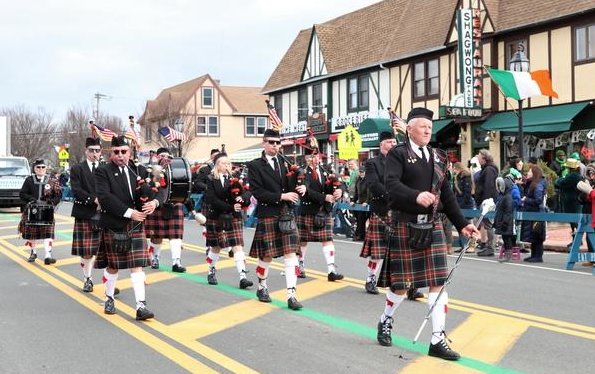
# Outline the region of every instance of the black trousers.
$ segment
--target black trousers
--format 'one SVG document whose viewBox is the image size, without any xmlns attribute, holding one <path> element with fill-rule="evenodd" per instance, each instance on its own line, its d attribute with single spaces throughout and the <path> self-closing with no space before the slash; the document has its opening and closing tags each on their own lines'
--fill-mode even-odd
<svg viewBox="0 0 595 374">
<path fill-rule="evenodd" d="M 354 213 L 356 217 L 356 223 L 355 238 L 358 238 L 362 239 L 365 237 L 366 223 L 370 215 L 370 212 L 362 211 L 354 211 Z"/>
</svg>

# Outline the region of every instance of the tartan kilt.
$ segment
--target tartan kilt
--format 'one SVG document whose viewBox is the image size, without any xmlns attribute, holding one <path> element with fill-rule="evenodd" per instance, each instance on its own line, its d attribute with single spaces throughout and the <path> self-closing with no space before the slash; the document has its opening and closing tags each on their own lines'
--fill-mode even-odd
<svg viewBox="0 0 595 374">
<path fill-rule="evenodd" d="M 21 219 L 18 226 L 18 231 L 21 235 L 23 239 L 28 240 L 52 239 L 56 236 L 54 234 L 55 226 L 55 222 L 50 225 L 39 226 L 26 224 L 27 220 L 27 212 L 26 208 L 23 212 Z"/>
<path fill-rule="evenodd" d="M 92 228 L 91 220 L 75 218 L 75 222 L 73 232 L 73 239 L 71 253 L 72 255 L 84 257 L 85 256 L 91 256 L 96 255 L 101 241 L 102 234 L 102 230 L 94 231 Z"/>
<path fill-rule="evenodd" d="M 383 287 L 390 287 L 395 290 L 402 290 L 407 289 L 411 286 L 417 288 L 443 285 L 448 275 L 447 252 L 443 227 L 441 222 L 436 222 L 433 231 L 433 241 L 430 248 L 423 250 L 412 250 L 408 248 L 408 234 L 406 222 L 397 222 L 396 227 L 392 225 L 393 237 L 393 242 L 389 246 L 389 260 L 384 262 L 378 278 L 378 286 Z"/>
<path fill-rule="evenodd" d="M 254 258 L 258 258 L 271 257 L 276 258 L 288 254 L 295 253 L 299 253 L 299 238 L 297 230 L 289 234 L 283 234 L 279 231 L 278 222 L 278 217 L 267 217 L 265 218 L 259 218 L 249 255 Z"/>
<path fill-rule="evenodd" d="M 97 257 L 94 268 L 100 269 L 108 267 L 118 269 L 128 269 L 138 267 L 145 267 L 150 265 L 150 257 L 143 225 L 141 224 L 131 233 L 132 247 L 130 251 L 118 253 L 113 250 L 113 231 L 109 229 L 104 229 L 102 235 L 102 240 L 97 253 Z M 137 222 L 129 222 L 123 231 L 129 231 L 139 223 Z"/>
<path fill-rule="evenodd" d="M 361 252 L 359 256 L 365 258 L 369 257 L 376 260 L 385 258 L 388 249 L 385 237 L 385 224 L 380 221 L 389 222 L 388 216 L 380 217 L 375 213 L 372 213 L 369 219 L 366 233 Z"/>
<path fill-rule="evenodd" d="M 184 216 L 182 204 L 175 204 L 171 211 L 171 216 L 167 219 L 164 218 L 164 209 L 169 209 L 167 208 L 156 209 L 153 214 L 148 215 L 144 223 L 146 235 L 148 238 L 155 239 L 183 239 L 184 223 Z"/>
<path fill-rule="evenodd" d="M 234 217 L 232 220 L 232 231 L 224 231 L 218 228 L 218 219 L 207 218 L 206 224 L 206 246 L 211 247 L 217 247 L 224 248 L 244 245 L 243 236 L 243 227 L 242 218 L 238 218 Z"/>
<path fill-rule="evenodd" d="M 332 232 L 333 221 L 329 213 L 327 215 L 325 225 L 323 228 L 316 228 L 314 225 L 314 218 L 315 214 L 307 214 L 303 215 L 299 215 L 296 217 L 296 221 L 299 234 L 299 242 L 324 242 L 333 241 Z"/>
</svg>

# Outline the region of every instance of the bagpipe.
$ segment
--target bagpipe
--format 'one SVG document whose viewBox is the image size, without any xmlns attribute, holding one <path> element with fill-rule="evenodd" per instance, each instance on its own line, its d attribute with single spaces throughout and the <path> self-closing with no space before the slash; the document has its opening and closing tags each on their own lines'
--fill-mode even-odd
<svg viewBox="0 0 595 374">
<path fill-rule="evenodd" d="M 305 180 L 306 174 L 306 170 L 300 166 L 292 162 L 282 153 L 278 153 L 278 155 L 287 165 L 287 171 L 286 175 L 288 178 L 288 191 L 294 191 L 297 186 L 303 185 Z"/>
</svg>

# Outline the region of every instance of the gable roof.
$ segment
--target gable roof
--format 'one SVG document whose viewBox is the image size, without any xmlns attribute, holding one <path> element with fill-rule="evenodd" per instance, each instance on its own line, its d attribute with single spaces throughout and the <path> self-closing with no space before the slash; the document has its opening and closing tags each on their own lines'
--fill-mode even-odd
<svg viewBox="0 0 595 374">
<path fill-rule="evenodd" d="M 265 101 L 269 96 L 261 94 L 262 87 L 247 87 L 225 86 L 218 86 L 229 102 L 234 104 L 235 109 L 234 114 L 257 114 L 268 115 L 268 110 Z"/>
<path fill-rule="evenodd" d="M 264 86 L 263 92 L 268 93 L 291 87 L 301 83 L 301 76 L 307 56 L 312 32 L 316 32 L 329 76 L 343 74 L 377 64 L 390 62 L 444 48 L 445 43 L 459 0 L 385 0 L 300 31 Z M 595 0 L 544 0 L 531 6 L 524 0 L 483 0 L 497 33 L 535 23 L 578 13 L 595 8 Z"/>
</svg>

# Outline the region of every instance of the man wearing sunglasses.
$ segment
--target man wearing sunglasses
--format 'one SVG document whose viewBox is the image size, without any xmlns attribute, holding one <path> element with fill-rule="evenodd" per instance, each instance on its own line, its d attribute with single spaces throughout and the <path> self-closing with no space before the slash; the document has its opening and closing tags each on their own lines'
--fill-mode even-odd
<svg viewBox="0 0 595 374">
<path fill-rule="evenodd" d="M 100 224 L 103 228 L 103 244 L 98 250 L 95 268 L 105 268 L 104 273 L 106 300 L 104 306 L 104 314 L 115 314 L 114 295 L 115 287 L 118 276 L 118 269 L 131 269 L 131 281 L 134 291 L 136 302 L 136 320 L 144 320 L 153 318 L 154 314 L 146 308 L 145 287 L 145 274 L 142 268 L 150 265 L 150 260 L 143 223 L 147 215 L 152 214 L 155 209 L 163 203 L 163 197 L 159 196 L 155 199 L 142 203 L 137 193 L 137 186 L 140 180 L 145 179 L 148 174 L 145 168 L 141 165 L 137 166 L 130 162 L 131 151 L 128 140 L 123 136 L 112 137 L 110 162 L 99 166 L 95 172 L 96 192 L 101 210 Z"/>
<path fill-rule="evenodd" d="M 288 210 L 288 204 L 295 203 L 300 199 L 298 193 L 303 195 L 307 189 L 303 185 L 296 188 L 297 192 L 289 191 L 288 184 L 287 167 L 282 159 L 278 157 L 280 146 L 280 139 L 279 132 L 271 129 L 266 129 L 262 144 L 264 149 L 262 157 L 253 160 L 247 164 L 251 191 L 258 202 L 257 211 L 258 223 L 249 256 L 260 259 L 256 272 L 259 281 L 257 293 L 258 300 L 262 302 L 271 302 L 266 281 L 267 279 L 269 266 L 273 258 L 284 256 L 288 308 L 295 310 L 302 309 L 302 304 L 297 300 L 296 293 L 297 275 L 299 271 L 298 260 L 296 253 L 299 251 L 298 234 L 296 227 L 289 233 L 282 233 L 279 226 L 279 216 Z"/>
<path fill-rule="evenodd" d="M 94 266 L 95 256 L 99 247 L 101 238 L 101 231 L 92 223 L 92 218 L 98 218 L 99 202 L 95 190 L 95 182 L 94 173 L 99 165 L 99 158 L 101 154 L 100 138 L 88 137 L 85 143 L 86 148 L 85 152 L 86 160 L 73 166 L 71 170 L 71 185 L 74 198 L 71 216 L 75 218 L 71 255 L 81 256 L 81 265 L 83 273 L 83 292 L 93 292 L 92 270 Z"/>
</svg>

